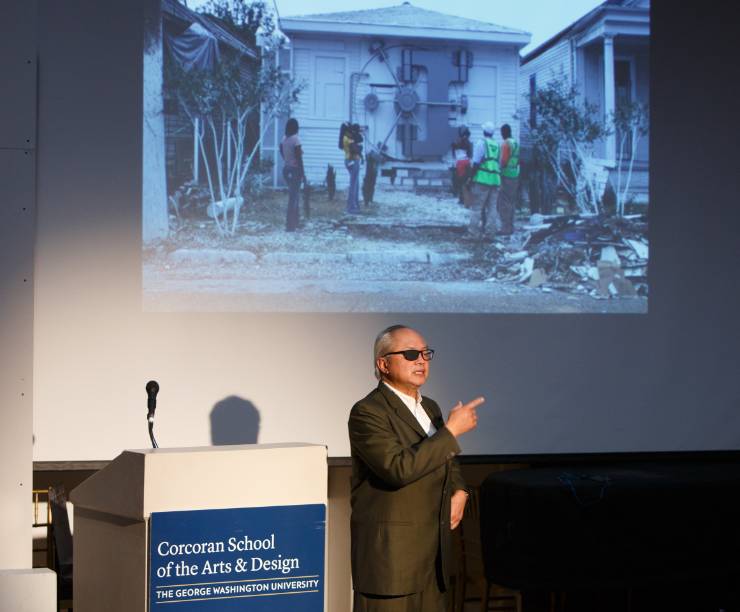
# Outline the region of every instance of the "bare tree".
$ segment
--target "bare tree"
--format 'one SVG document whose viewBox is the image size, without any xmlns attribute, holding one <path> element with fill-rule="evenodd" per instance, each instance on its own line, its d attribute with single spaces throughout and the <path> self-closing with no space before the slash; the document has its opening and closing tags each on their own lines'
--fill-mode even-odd
<svg viewBox="0 0 740 612">
<path fill-rule="evenodd" d="M 582 213 L 599 213 L 601 208 L 601 193 L 593 162 L 594 145 L 609 134 L 606 123 L 600 119 L 595 105 L 583 102 L 576 87 L 568 85 L 564 79 L 555 79 L 529 97 L 536 110 L 536 123 L 528 127 L 538 157 L 547 161 L 559 184 L 568 194 Z"/>
<path fill-rule="evenodd" d="M 237 228 L 240 211 L 244 203 L 243 194 L 246 180 L 268 128 L 277 116 L 289 112 L 291 104 L 296 101 L 300 88 L 278 65 L 278 53 L 285 41 L 277 27 L 272 13 L 261 0 L 249 3 L 244 0 L 210 0 L 203 12 L 217 19 L 246 44 L 260 51 L 256 61 L 236 50 L 225 51 L 212 68 L 186 70 L 172 61 L 169 68 L 169 78 L 179 104 L 192 123 L 202 158 L 211 198 L 210 212 L 221 235 L 233 235 Z M 247 136 L 248 125 L 254 118 L 259 124 L 256 142 L 250 143 Z"/>
<path fill-rule="evenodd" d="M 649 133 L 649 112 L 646 105 L 638 102 L 626 102 L 618 106 L 612 118 L 613 123 L 618 142 L 617 151 L 616 185 L 615 190 L 617 215 L 623 216 L 628 198 L 638 146 L 641 139 Z"/>
</svg>

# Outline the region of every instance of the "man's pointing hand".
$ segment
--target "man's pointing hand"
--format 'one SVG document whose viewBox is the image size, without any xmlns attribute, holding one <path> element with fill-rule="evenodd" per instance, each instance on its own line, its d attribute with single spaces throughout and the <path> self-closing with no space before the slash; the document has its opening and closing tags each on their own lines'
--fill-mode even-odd
<svg viewBox="0 0 740 612">
<path fill-rule="evenodd" d="M 477 427 L 477 407 L 484 403 L 485 399 L 482 397 L 478 397 L 463 405 L 461 401 L 456 404 L 451 411 L 446 424 L 447 428 L 456 438 L 465 433 Z"/>
</svg>

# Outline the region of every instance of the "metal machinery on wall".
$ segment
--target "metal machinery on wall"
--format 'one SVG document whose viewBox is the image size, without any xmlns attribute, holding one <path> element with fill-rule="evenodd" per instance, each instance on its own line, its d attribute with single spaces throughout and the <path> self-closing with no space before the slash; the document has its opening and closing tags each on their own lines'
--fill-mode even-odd
<svg viewBox="0 0 740 612">
<path fill-rule="evenodd" d="M 473 53 L 466 49 L 437 48 L 406 43 L 388 46 L 382 41 L 373 41 L 369 48 L 370 57 L 360 71 L 352 75 L 352 91 L 350 115 L 352 122 L 364 123 L 370 127 L 372 141 L 387 145 L 393 135 L 400 144 L 400 155 L 394 156 L 405 161 L 439 160 L 449 149 L 450 144 L 456 137 L 456 126 L 468 111 L 468 98 L 462 92 L 473 66 Z M 385 121 L 380 117 L 385 106 L 391 104 L 393 109 L 391 122 Z M 387 74 L 390 79 L 378 79 L 379 74 Z M 374 68 L 380 63 L 386 68 L 381 71 Z"/>
</svg>

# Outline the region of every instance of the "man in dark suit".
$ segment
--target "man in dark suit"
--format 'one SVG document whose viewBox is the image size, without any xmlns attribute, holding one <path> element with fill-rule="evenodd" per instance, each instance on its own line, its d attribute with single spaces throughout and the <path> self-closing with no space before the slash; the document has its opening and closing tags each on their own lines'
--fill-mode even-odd
<svg viewBox="0 0 740 612">
<path fill-rule="evenodd" d="M 352 511 L 351 524 L 354 612 L 444 612 L 451 548 L 451 531 L 457 527 L 463 515 L 467 494 L 455 457 L 461 451 L 456 438 L 477 426 L 476 408 L 485 401 L 480 397 L 464 405 L 459 402 L 452 410 L 445 424 L 438 404 L 418 392 L 429 375 L 429 363 L 435 353 L 418 332 L 405 326 L 391 326 L 379 334 L 374 345 L 375 371 L 379 386 L 352 407 L 348 424 L 352 457 Z"/>
</svg>

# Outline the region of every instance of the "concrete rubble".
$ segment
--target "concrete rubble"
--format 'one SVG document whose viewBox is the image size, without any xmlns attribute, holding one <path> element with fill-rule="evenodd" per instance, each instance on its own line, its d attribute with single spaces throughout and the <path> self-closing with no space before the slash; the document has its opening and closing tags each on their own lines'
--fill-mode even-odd
<svg viewBox="0 0 740 612">
<path fill-rule="evenodd" d="M 643 215 L 631 215 L 620 218 L 578 215 L 546 215 L 534 214 L 526 224 L 509 239 L 495 239 L 483 255 L 492 265 L 490 280 L 520 283 L 547 291 L 556 290 L 589 295 L 597 299 L 640 296 L 648 297 L 648 265 L 649 249 L 647 216 Z"/>
</svg>

